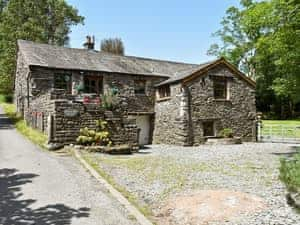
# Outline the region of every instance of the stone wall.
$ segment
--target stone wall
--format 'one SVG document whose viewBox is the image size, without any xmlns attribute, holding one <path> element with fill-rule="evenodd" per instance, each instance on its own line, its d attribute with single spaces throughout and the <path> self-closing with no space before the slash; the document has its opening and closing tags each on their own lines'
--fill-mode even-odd
<svg viewBox="0 0 300 225">
<path fill-rule="evenodd" d="M 245 141 L 255 141 L 256 134 L 255 123 L 256 110 L 255 99 L 255 90 L 247 83 L 229 70 L 226 66 L 220 65 L 210 70 L 206 74 L 187 83 L 181 87 L 179 84 L 171 85 L 171 99 L 160 102 L 158 101 L 155 108 L 156 115 L 154 137 L 154 143 L 189 145 L 197 145 L 202 143 L 206 140 L 203 135 L 203 122 L 208 121 L 213 121 L 215 125 L 216 135 L 224 128 L 229 128 L 233 129 L 234 135 L 241 138 Z M 213 81 L 212 76 L 223 76 L 227 77 L 229 82 L 230 96 L 230 100 L 218 100 L 214 99 Z"/>
<path fill-rule="evenodd" d="M 126 144 L 137 145 L 137 138 L 138 133 L 135 120 L 129 119 L 126 112 L 125 114 L 122 110 L 116 109 L 113 111 L 108 111 L 97 105 L 93 104 L 71 103 L 65 100 L 54 100 L 53 126 L 53 136 L 51 142 L 54 143 L 74 143 L 79 134 L 80 129 L 86 127 L 90 129 L 96 129 L 96 120 L 104 120 L 108 122 L 108 129 L 111 134 L 111 139 L 113 143 L 117 145 L 122 144 Z M 76 115 L 68 115 L 67 111 L 78 112 Z"/>
<path fill-rule="evenodd" d="M 112 74 L 104 77 L 104 93 L 113 88 L 117 88 L 119 91 L 119 95 L 118 93 L 120 104 L 130 112 L 134 113 L 137 112 L 143 113 L 144 112 L 149 113 L 154 112 L 155 96 L 155 90 L 154 86 L 163 80 L 162 78 L 142 76 L 138 76 L 118 74 Z M 135 94 L 134 89 L 134 80 L 146 80 L 146 85 L 145 94 Z"/>
<path fill-rule="evenodd" d="M 30 88 L 29 86 L 31 96 L 38 96 L 43 94 L 47 92 L 53 92 L 54 73 L 67 73 L 72 74 L 72 79 L 73 87 L 83 83 L 83 76 L 88 75 L 103 76 L 103 86 L 104 94 L 107 94 L 112 88 L 116 88 L 118 91 L 118 101 L 127 111 L 132 112 L 154 113 L 155 95 L 155 90 L 154 85 L 162 81 L 163 78 L 147 76 L 139 76 L 120 74 L 116 74 L 96 72 L 85 72 L 51 69 L 35 67 L 31 69 Z M 137 80 L 141 80 L 141 79 L 146 81 L 146 94 L 134 94 L 134 81 Z M 69 96 L 61 95 L 61 100 L 66 98 Z"/>
<path fill-rule="evenodd" d="M 220 65 L 209 71 L 204 78 L 201 77 L 190 82 L 187 86 L 190 96 L 190 107 L 193 142 L 195 144 L 199 144 L 203 142 L 203 121 L 214 121 L 217 136 L 221 130 L 225 128 L 230 128 L 234 131 L 234 136 L 240 137 L 245 141 L 255 141 L 255 118 L 256 114 L 255 93 L 255 89 L 243 80 L 235 75 L 225 66 Z M 223 76 L 228 77 L 229 87 L 229 93 L 230 97 L 229 100 L 218 100 L 214 99 L 213 81 L 212 76 Z"/>
<path fill-rule="evenodd" d="M 18 50 L 17 59 L 18 57 L 16 68 L 15 83 L 14 102 L 16 106 L 17 112 L 23 115 L 24 115 L 24 111 L 28 110 L 27 109 L 28 104 L 27 91 L 27 78 L 29 71 L 28 65 L 26 63 L 22 54 Z"/>
<path fill-rule="evenodd" d="M 188 145 L 189 140 L 187 128 L 187 124 L 186 117 L 188 115 L 184 115 L 183 109 L 186 96 L 184 94 L 182 90 L 182 84 L 176 84 L 171 86 L 171 98 L 163 100 L 158 100 L 155 106 L 155 123 L 153 137 L 153 143 L 158 144 Z"/>
<path fill-rule="evenodd" d="M 33 127 L 42 131 L 48 135 L 48 116 L 52 114 L 53 122 L 53 136 L 50 141 L 56 143 L 74 143 L 79 134 L 80 128 L 87 127 L 95 130 L 95 121 L 99 119 L 106 119 L 109 123 L 109 128 L 111 131 L 114 144 L 137 144 L 137 137 L 138 133 L 135 120 L 129 119 L 128 114 L 150 113 L 154 112 L 154 103 L 155 90 L 154 85 L 161 81 L 163 78 L 144 76 L 140 76 L 94 72 L 71 71 L 45 68 L 39 67 L 33 67 L 30 71 L 20 55 L 18 59 L 18 67 L 16 81 L 17 86 L 15 94 L 18 98 L 28 100 L 25 105 L 28 106 L 23 108 L 25 121 Z M 117 88 L 118 92 L 117 97 L 117 107 L 112 111 L 105 111 L 100 105 L 84 104 L 76 101 L 77 96 L 62 90 L 54 89 L 54 73 L 65 73 L 72 74 L 72 87 L 82 84 L 84 75 L 90 75 L 103 76 L 103 82 L 104 94 L 108 93 L 112 88 Z M 134 93 L 134 80 L 142 79 L 146 81 L 146 93 L 143 95 L 138 95 Z M 71 108 L 79 111 L 78 116 L 72 118 L 64 116 L 64 111 Z M 20 104 L 16 103 L 19 111 L 21 110 Z M 26 77 L 28 74 L 28 81 Z"/>
</svg>

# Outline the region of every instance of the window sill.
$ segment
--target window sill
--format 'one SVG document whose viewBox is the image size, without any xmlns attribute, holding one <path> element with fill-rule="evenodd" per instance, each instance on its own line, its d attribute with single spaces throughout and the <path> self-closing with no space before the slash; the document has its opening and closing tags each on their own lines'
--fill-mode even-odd
<svg viewBox="0 0 300 225">
<path fill-rule="evenodd" d="M 160 98 L 156 100 L 156 102 L 160 102 L 170 100 L 172 98 L 170 97 L 163 97 L 165 98 Z"/>
<path fill-rule="evenodd" d="M 231 102 L 231 100 L 229 99 L 213 99 L 213 101 L 218 102 Z"/>
</svg>

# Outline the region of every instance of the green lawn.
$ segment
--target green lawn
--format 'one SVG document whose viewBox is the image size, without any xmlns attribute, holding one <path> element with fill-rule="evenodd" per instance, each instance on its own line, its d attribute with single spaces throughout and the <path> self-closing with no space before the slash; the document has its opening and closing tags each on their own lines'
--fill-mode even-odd
<svg viewBox="0 0 300 225">
<path fill-rule="evenodd" d="M 300 126 L 300 119 L 297 119 L 293 120 L 263 120 L 263 124 L 270 125 L 276 125 L 291 126 L 295 125 L 296 126 Z"/>
<path fill-rule="evenodd" d="M 295 119 L 297 120 L 263 120 L 262 134 L 265 136 L 274 136 L 292 138 L 300 138 L 300 119 Z"/>
<path fill-rule="evenodd" d="M 19 132 L 30 140 L 34 143 L 38 145 L 43 148 L 44 148 L 44 144 L 45 144 L 47 140 L 47 136 L 41 132 L 30 127 L 26 125 L 25 121 L 16 113 L 15 107 L 13 104 L 9 103 L 5 103 L 4 100 L 3 96 L 0 95 L 0 106 L 2 107 L 4 111 L 7 115 L 13 122 L 16 128 Z"/>
<path fill-rule="evenodd" d="M 5 101 L 5 96 L 0 94 L 0 103 L 4 103 Z"/>
</svg>

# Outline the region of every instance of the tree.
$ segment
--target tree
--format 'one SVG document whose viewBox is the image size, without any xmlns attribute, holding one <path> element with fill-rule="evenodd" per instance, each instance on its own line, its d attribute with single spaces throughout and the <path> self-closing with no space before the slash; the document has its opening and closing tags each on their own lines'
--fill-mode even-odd
<svg viewBox="0 0 300 225">
<path fill-rule="evenodd" d="M 293 116 L 295 105 L 300 103 L 300 80 L 299 76 L 300 46 L 300 4 L 295 0 L 268 0 L 261 1 L 241 0 L 241 8 L 231 7 L 227 10 L 222 22 L 222 29 L 215 33 L 221 40 L 221 45 L 213 44 L 208 53 L 214 55 L 223 56 L 240 68 L 244 72 L 257 81 L 257 105 L 259 110 L 266 111 L 272 110 L 282 117 Z"/>
<path fill-rule="evenodd" d="M 3 10 L 6 6 L 8 2 L 8 0 L 0 0 L 0 14 L 1 14 Z"/>
<path fill-rule="evenodd" d="M 10 93 L 13 89 L 13 79 L 15 71 L 16 61 L 16 42 L 18 39 L 22 39 L 44 43 L 60 45 L 67 45 L 69 40 L 69 34 L 71 31 L 71 26 L 78 24 L 83 24 L 84 18 L 78 14 L 78 10 L 68 4 L 63 0 L 41 0 L 37 1 L 33 0 L 10 0 L 8 1 L 2 0 L 1 5 L 6 6 L 2 8 L 0 24 L 0 92 L 5 93 Z"/>
<path fill-rule="evenodd" d="M 101 51 L 110 53 L 120 55 L 124 55 L 125 53 L 125 51 L 123 43 L 121 39 L 119 38 L 108 38 L 110 39 L 105 39 L 101 41 Z"/>
</svg>

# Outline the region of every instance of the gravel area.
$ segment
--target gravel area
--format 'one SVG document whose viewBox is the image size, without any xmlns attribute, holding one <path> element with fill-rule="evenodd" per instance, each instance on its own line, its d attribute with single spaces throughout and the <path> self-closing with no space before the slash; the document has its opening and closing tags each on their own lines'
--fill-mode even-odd
<svg viewBox="0 0 300 225">
<path fill-rule="evenodd" d="M 291 154 L 296 151 L 296 147 L 287 144 L 259 143 L 247 143 L 241 145 L 185 147 L 154 145 L 147 148 L 136 154 L 128 156 L 113 156 L 94 153 L 86 153 L 85 156 L 89 158 L 99 165 L 107 174 L 111 175 L 116 183 L 124 188 L 137 198 L 138 202 L 143 205 L 148 205 L 152 210 L 155 219 L 158 224 L 162 224 L 160 218 L 164 217 L 161 210 L 167 201 L 177 196 L 188 195 L 200 190 L 225 190 L 236 191 L 256 196 L 264 200 L 267 207 L 263 210 L 255 213 L 243 214 L 235 217 L 228 221 L 205 223 L 207 224 L 254 225 L 293 225 L 300 224 L 300 215 L 287 204 L 285 198 L 286 190 L 284 186 L 278 178 L 279 174 L 278 168 L 280 164 L 279 159 L 282 157 L 287 157 Z M 175 224 L 202 224 L 188 221 L 173 220 Z"/>
</svg>

